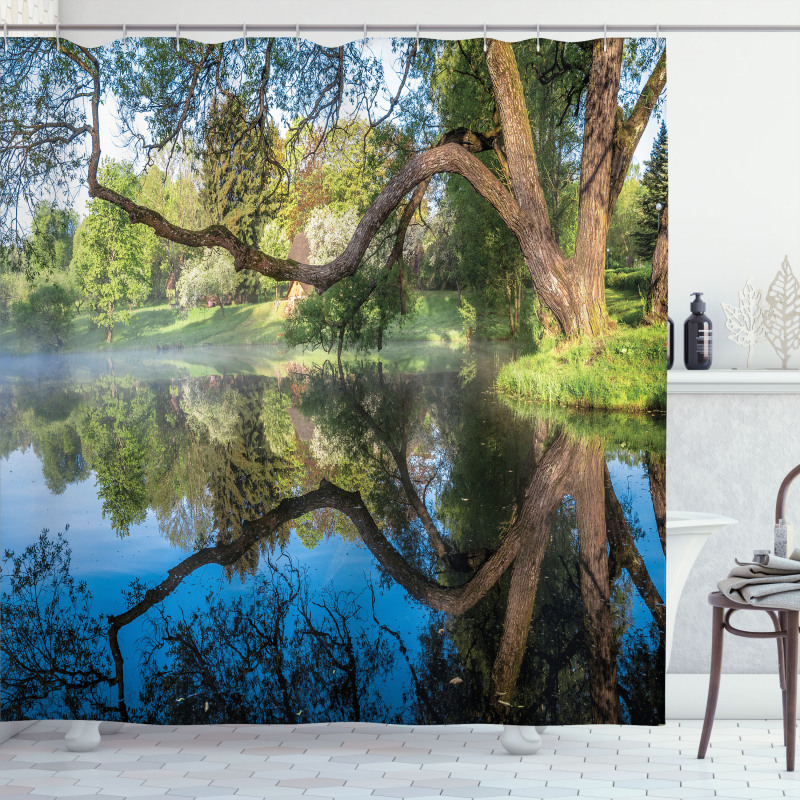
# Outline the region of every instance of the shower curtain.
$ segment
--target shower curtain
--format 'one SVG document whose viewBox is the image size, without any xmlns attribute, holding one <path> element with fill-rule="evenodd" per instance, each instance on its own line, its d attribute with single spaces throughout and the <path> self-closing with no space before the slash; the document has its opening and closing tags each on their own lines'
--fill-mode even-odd
<svg viewBox="0 0 800 800">
<path fill-rule="evenodd" d="M 128 39 L 92 50 L 66 40 L 14 38 L 0 55 L 3 364 L 0 391 L 2 422 L 2 719 L 73 718 L 159 723 L 290 723 L 341 720 L 407 723 L 657 723 L 663 720 L 665 607 L 666 209 L 665 47 L 660 40 L 548 41 L 369 39 L 329 47 L 300 39 L 249 37 L 214 45 L 182 39 Z"/>
</svg>

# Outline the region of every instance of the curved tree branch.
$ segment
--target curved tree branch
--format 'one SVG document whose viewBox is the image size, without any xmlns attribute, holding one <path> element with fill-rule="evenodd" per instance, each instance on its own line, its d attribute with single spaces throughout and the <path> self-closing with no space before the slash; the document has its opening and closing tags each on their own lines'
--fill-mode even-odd
<svg viewBox="0 0 800 800">
<path fill-rule="evenodd" d="M 92 133 L 93 151 L 89 174 L 89 195 L 111 202 L 127 212 L 132 222 L 148 225 L 161 237 L 192 247 L 222 247 L 233 256 L 236 270 L 249 269 L 279 280 L 297 280 L 312 284 L 320 291 L 355 273 L 374 235 L 406 195 L 422 182 L 439 173 L 448 172 L 462 174 L 481 195 L 495 207 L 511 230 L 520 237 L 525 236 L 526 220 L 518 204 L 497 178 L 466 147 L 450 142 L 418 154 L 388 183 L 364 215 L 344 252 L 334 260 L 324 265 L 303 264 L 292 259 L 282 259 L 266 254 L 242 241 L 221 225 L 213 225 L 201 230 L 188 230 L 172 223 L 160 214 L 101 184 L 97 176 L 99 161 L 99 124 L 96 120 Z M 98 118 L 97 103 L 93 100 L 93 114 Z M 99 82 L 96 101 L 99 102 Z"/>
</svg>

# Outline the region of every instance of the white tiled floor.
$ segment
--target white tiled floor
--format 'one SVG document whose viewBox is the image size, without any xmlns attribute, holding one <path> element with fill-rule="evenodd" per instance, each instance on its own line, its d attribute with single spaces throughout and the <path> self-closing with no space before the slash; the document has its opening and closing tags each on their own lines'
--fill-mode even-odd
<svg viewBox="0 0 800 800">
<path fill-rule="evenodd" d="M 156 798 L 235 800 L 307 797 L 316 800 L 370 797 L 457 800 L 472 798 L 679 798 L 754 799 L 800 795 L 800 773 L 786 773 L 780 721 L 728 722 L 717 721 L 706 761 L 695 759 L 701 722 L 671 722 L 662 727 L 552 727 L 543 735 L 543 747 L 535 756 L 510 756 L 498 745 L 499 728 L 490 726 L 412 727 L 354 724 L 291 726 L 228 726 L 168 728 L 128 725 L 117 734 L 105 735 L 97 751 L 83 754 L 70 753 L 63 745 L 64 723 L 39 722 L 0 746 L 0 799 L 13 800 Z"/>
</svg>

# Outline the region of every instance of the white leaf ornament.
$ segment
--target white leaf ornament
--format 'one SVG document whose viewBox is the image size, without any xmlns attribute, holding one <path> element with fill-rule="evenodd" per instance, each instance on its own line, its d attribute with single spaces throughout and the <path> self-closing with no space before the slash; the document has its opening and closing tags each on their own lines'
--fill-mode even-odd
<svg viewBox="0 0 800 800">
<path fill-rule="evenodd" d="M 788 261 L 788 257 L 785 257 L 780 268 L 768 290 L 766 299 L 771 311 L 765 323 L 766 337 L 782 362 L 782 368 L 786 369 L 793 350 L 800 346 L 800 283 L 794 275 Z"/>
<path fill-rule="evenodd" d="M 749 368 L 752 349 L 755 345 L 766 338 L 766 322 L 771 313 L 771 309 L 762 302 L 762 291 L 754 288 L 749 279 L 739 294 L 739 307 L 734 307 L 723 302 L 722 306 L 726 319 L 726 327 L 731 333 L 728 338 L 741 346 L 748 348 L 746 366 Z"/>
</svg>

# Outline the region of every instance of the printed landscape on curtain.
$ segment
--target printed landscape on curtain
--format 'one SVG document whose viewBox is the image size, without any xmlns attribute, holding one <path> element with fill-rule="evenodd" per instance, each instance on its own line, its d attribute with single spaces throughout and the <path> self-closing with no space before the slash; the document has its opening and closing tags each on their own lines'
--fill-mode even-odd
<svg viewBox="0 0 800 800">
<path fill-rule="evenodd" d="M 221 43 L 132 38 L 93 50 L 63 39 L 12 38 L 0 56 L 2 414 L 2 719 L 71 718 L 157 723 L 295 723 L 338 720 L 410 723 L 653 723 L 663 721 L 664 636 L 667 193 L 666 58 L 663 40 L 549 41 L 371 39 L 333 48 L 290 38 L 252 38 Z"/>
</svg>

